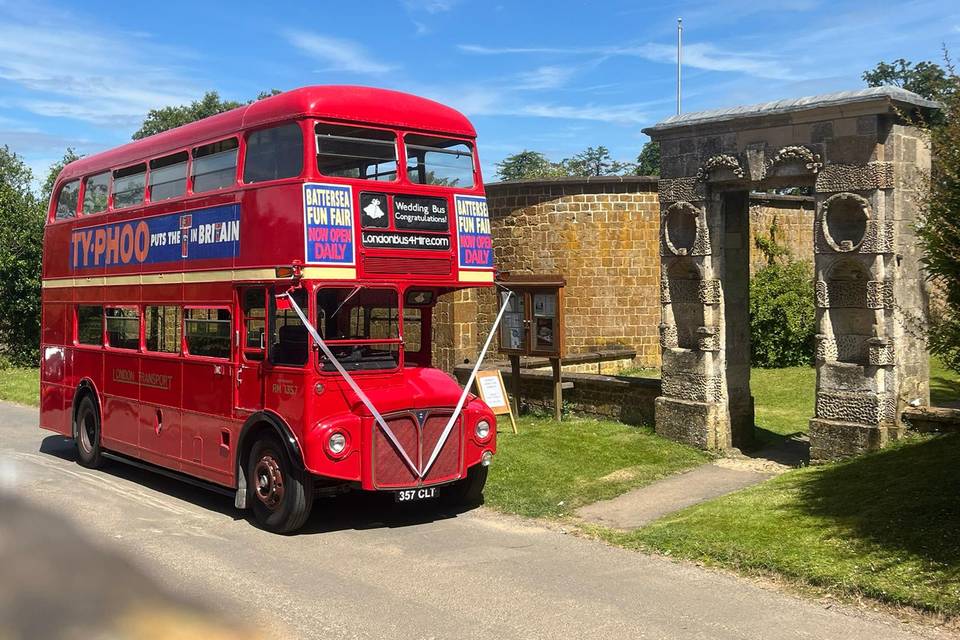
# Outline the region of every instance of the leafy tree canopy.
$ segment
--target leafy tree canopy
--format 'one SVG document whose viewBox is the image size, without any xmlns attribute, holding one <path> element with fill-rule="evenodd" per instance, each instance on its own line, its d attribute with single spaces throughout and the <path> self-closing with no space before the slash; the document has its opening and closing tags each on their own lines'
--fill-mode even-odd
<svg viewBox="0 0 960 640">
<path fill-rule="evenodd" d="M 32 174 L 21 158 L 4 145 L 0 150 L 0 361 L 32 366 L 39 360 L 40 271 L 43 228 L 43 205 L 31 190 Z"/>
<path fill-rule="evenodd" d="M 589 147 L 571 158 L 566 159 L 561 163 L 567 175 L 576 176 L 594 176 L 621 175 L 625 173 L 631 173 L 634 165 L 613 160 L 607 148 L 603 145 L 596 147 Z"/>
<path fill-rule="evenodd" d="M 529 179 L 560 175 L 560 168 L 549 160 L 543 153 L 527 150 L 510 156 L 495 165 L 497 169 L 497 177 L 501 180 L 512 180 Z"/>
<path fill-rule="evenodd" d="M 956 371 L 960 371 L 960 277 L 960 154 L 960 78 L 950 69 L 945 80 L 948 85 L 940 91 L 939 98 L 943 106 L 942 114 L 929 129 L 933 161 L 929 190 L 921 218 L 916 226 L 919 239 L 925 255 L 924 260 L 927 272 L 938 294 L 931 297 L 931 315 L 928 335 L 930 352 L 938 355 L 947 366 Z"/>
<path fill-rule="evenodd" d="M 208 91 L 201 99 L 185 105 L 171 106 L 150 110 L 140 128 L 131 136 L 135 140 L 140 139 L 192 122 L 242 106 L 243 103 L 222 99 L 217 91 Z M 263 99 L 281 93 L 277 88 L 270 91 L 259 93 L 256 100 Z"/>
<path fill-rule="evenodd" d="M 636 175 L 655 176 L 660 176 L 660 163 L 661 159 L 659 143 L 651 140 L 644 145 L 637 159 L 636 171 Z"/>
<path fill-rule="evenodd" d="M 955 90 L 954 84 L 950 80 L 948 71 L 936 63 L 924 61 L 915 64 L 902 58 L 889 62 L 880 62 L 871 70 L 865 71 L 862 75 L 862 79 L 871 87 L 887 85 L 898 86 L 932 100 L 941 100 L 945 98 Z"/>
</svg>

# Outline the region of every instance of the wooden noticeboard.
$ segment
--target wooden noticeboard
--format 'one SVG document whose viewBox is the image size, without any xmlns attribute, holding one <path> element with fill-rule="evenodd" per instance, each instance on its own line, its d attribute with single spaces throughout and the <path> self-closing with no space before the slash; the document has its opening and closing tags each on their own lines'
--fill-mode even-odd
<svg viewBox="0 0 960 640">
<path fill-rule="evenodd" d="M 502 376 L 499 370 L 491 371 L 478 371 L 475 380 L 478 395 L 491 409 L 495 415 L 509 415 L 514 434 L 518 433 L 517 427 L 509 399 Z"/>
<path fill-rule="evenodd" d="M 561 274 L 512 274 L 501 271 L 497 283 L 503 290 L 500 300 L 506 306 L 500 327 L 500 351 L 510 357 L 512 386 L 516 412 L 520 409 L 520 356 L 549 357 L 553 373 L 555 419 L 560 422 L 562 415 L 562 370 L 561 361 L 565 353 L 565 335 L 563 290 L 566 282 Z M 513 293 L 508 298 L 508 291 Z"/>
</svg>

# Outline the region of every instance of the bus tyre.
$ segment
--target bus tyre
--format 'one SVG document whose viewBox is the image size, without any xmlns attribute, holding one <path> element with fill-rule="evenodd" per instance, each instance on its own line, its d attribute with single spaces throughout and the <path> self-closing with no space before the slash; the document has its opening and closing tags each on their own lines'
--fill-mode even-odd
<svg viewBox="0 0 960 640">
<path fill-rule="evenodd" d="M 275 533 L 287 533 L 299 528 L 308 520 L 313 504 L 313 480 L 309 473 L 297 470 L 290 461 L 281 443 L 274 437 L 265 437 L 254 443 L 248 463 L 248 485 L 252 507 L 256 521 L 262 528 Z"/>
<path fill-rule="evenodd" d="M 99 468 L 103 463 L 101 444 L 101 423 L 99 414 L 93 398 L 89 395 L 84 395 L 79 404 L 76 416 L 75 433 L 75 441 L 77 449 L 77 461 L 81 466 L 92 469 Z"/>
<path fill-rule="evenodd" d="M 441 494 L 443 502 L 452 507 L 474 506 L 483 503 L 483 493 L 488 473 L 488 466 L 476 465 L 468 470 L 467 477 L 451 484 Z"/>
</svg>

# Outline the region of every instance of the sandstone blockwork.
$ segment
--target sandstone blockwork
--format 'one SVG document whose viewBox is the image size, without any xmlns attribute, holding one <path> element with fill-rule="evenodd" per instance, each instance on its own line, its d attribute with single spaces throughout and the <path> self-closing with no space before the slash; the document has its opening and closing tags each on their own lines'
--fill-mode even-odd
<svg viewBox="0 0 960 640">
<path fill-rule="evenodd" d="M 489 184 L 486 188 L 498 271 L 520 274 L 562 273 L 566 279 L 566 342 L 568 355 L 620 348 L 637 352 L 633 363 L 617 363 L 654 368 L 661 366 L 660 297 L 671 293 L 661 290 L 661 253 L 704 254 L 708 248 L 705 213 L 681 203 L 699 193 L 696 181 L 682 184 L 646 177 L 619 177 L 611 178 L 586 178 Z M 434 365 L 447 370 L 477 356 L 497 310 L 493 292 L 473 290 L 444 295 L 434 311 Z M 813 197 L 765 195 L 751 196 L 751 226 L 766 235 L 775 224 L 778 241 L 798 257 L 813 259 Z M 718 303 L 721 293 L 719 280 L 703 281 L 694 273 L 687 280 L 671 279 L 678 310 L 685 304 Z M 660 198 L 673 202 L 674 220 L 666 224 L 670 234 L 661 233 Z M 682 337 L 684 343 L 712 339 L 696 332 L 703 323 L 696 321 Z M 766 261 L 750 240 L 751 272 L 762 267 Z M 674 326 L 665 340 L 678 340 Z"/>
<path fill-rule="evenodd" d="M 818 369 L 816 402 L 810 424 L 811 458 L 815 461 L 841 458 L 877 448 L 903 434 L 903 408 L 913 404 L 929 404 L 929 374 L 921 319 L 927 316 L 928 296 L 913 228 L 924 175 L 931 160 L 923 132 L 911 124 L 910 115 L 935 109 L 934 104 L 904 90 L 886 87 L 721 111 L 675 116 L 645 131 L 662 146 L 661 202 L 661 321 L 658 328 L 663 362 L 662 394 L 656 401 L 656 429 L 662 435 L 713 450 L 748 444 L 753 430 L 753 408 L 749 385 L 750 331 L 744 331 L 749 275 L 762 265 L 750 247 L 751 234 L 766 233 L 775 226 L 778 241 L 798 257 L 814 261 L 818 331 L 815 354 Z M 753 193 L 798 186 L 814 194 L 813 200 L 795 199 L 793 215 L 784 216 L 781 201 L 774 212 Z"/>
</svg>

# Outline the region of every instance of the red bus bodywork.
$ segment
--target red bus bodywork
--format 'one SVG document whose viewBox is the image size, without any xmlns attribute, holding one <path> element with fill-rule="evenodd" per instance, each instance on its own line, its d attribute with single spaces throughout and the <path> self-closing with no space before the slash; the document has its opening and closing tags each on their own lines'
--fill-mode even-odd
<svg viewBox="0 0 960 640">
<path fill-rule="evenodd" d="M 238 505 L 243 505 L 243 466 L 257 433 L 272 432 L 282 439 L 290 457 L 324 486 L 395 490 L 456 481 L 495 451 L 495 419 L 488 407 L 472 395 L 431 470 L 422 479 L 406 466 L 364 406 L 337 372 L 325 369 L 313 347 L 302 366 L 273 365 L 270 341 L 257 350 L 242 300 L 264 296 L 262 335 L 271 335 L 278 295 L 293 287 L 306 290 L 304 310 L 312 320 L 318 318 L 318 291 L 333 287 L 396 291 L 398 325 L 405 314 L 417 310 L 421 332 L 417 351 L 402 335 L 395 368 L 352 371 L 352 375 L 393 429 L 410 457 L 420 466 L 427 460 L 462 391 L 446 373 L 431 367 L 431 308 L 438 295 L 469 287 L 493 286 L 492 261 L 461 253 L 463 216 L 486 214 L 473 125 L 459 112 L 431 101 L 398 92 L 358 87 L 304 87 L 70 163 L 61 173 L 54 188 L 44 240 L 41 393 L 40 427 L 75 437 L 75 414 L 82 394 L 93 394 L 102 420 L 101 438 L 103 449 L 238 490 Z M 183 194 L 152 203 L 150 187 L 136 206 L 117 207 L 120 197 L 111 189 L 107 211 L 83 215 L 86 189 L 95 190 L 91 177 L 109 170 L 115 187 L 125 167 L 146 163 L 145 184 L 149 186 L 155 158 L 184 156 L 189 168 L 198 163 L 197 148 L 235 138 L 237 151 L 234 180 L 219 189 L 196 194 L 190 168 Z M 396 178 L 387 181 L 321 175 L 317 159 L 317 123 L 394 133 L 397 139 Z M 445 249 L 375 247 L 361 229 L 360 195 L 372 191 L 386 196 L 385 209 L 399 197 L 413 196 L 446 202 L 447 227 L 419 234 Z M 432 135 L 461 141 L 473 149 L 471 186 L 425 184 L 409 179 L 404 139 Z M 244 172 L 253 133 L 286 123 L 302 130 L 302 170 L 292 177 L 245 183 Z M 99 308 L 129 315 L 125 325 L 131 332 L 138 317 L 139 340 L 113 346 L 104 320 L 101 344 L 81 344 L 77 315 Z M 230 353 L 224 357 L 187 353 L 188 316 L 196 309 L 202 317 L 229 321 Z M 154 307 L 176 307 L 182 319 L 174 352 L 147 349 L 146 314 Z M 58 193 L 77 184 L 77 215 L 58 216 Z M 329 222 L 326 205 L 348 205 L 351 220 L 337 228 L 310 225 Z M 374 230 L 380 242 L 418 234 L 399 230 L 392 213 L 388 225 Z M 334 456 L 326 445 L 333 431 L 346 435 L 346 450 Z M 479 438 L 474 427 L 482 419 L 494 426 L 486 438 Z M 473 236 L 468 243 L 489 250 L 489 226 L 485 238 Z M 417 308 L 407 305 L 409 292 L 423 293 Z"/>
</svg>

